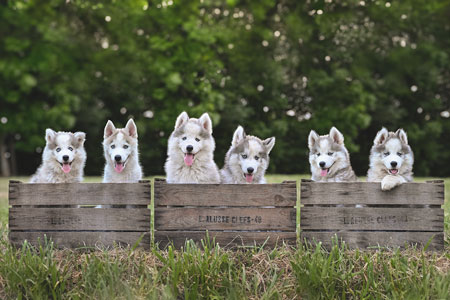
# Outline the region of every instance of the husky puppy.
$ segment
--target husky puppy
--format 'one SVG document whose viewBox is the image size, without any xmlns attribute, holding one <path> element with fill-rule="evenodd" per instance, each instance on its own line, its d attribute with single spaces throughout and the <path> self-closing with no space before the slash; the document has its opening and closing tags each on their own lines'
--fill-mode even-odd
<svg viewBox="0 0 450 300">
<path fill-rule="evenodd" d="M 86 160 L 86 153 L 84 149 L 85 136 L 86 136 L 84 132 L 77 132 L 73 133 L 69 132 L 56 132 L 51 129 L 46 129 L 46 145 L 43 152 L 42 163 L 30 180 L 30 183 L 72 183 L 81 182 L 83 179 L 83 172 Z"/>
<path fill-rule="evenodd" d="M 142 169 L 139 163 L 138 155 L 138 139 L 137 128 L 132 118 L 130 119 L 124 128 L 116 128 L 111 120 L 108 121 L 104 129 L 104 139 L 103 144 L 104 154 L 106 162 L 104 172 L 103 183 L 137 182 L 142 179 Z"/>
<path fill-rule="evenodd" d="M 269 154 L 275 143 L 275 137 L 262 140 L 257 137 L 249 135 L 246 135 L 242 126 L 238 126 L 233 135 L 232 143 L 230 148 L 226 155 L 224 167 L 220 170 L 221 182 L 227 184 L 238 184 L 253 183 L 262 184 L 266 183 L 264 176 L 266 170 L 269 164 Z"/>
<path fill-rule="evenodd" d="M 374 144 L 371 149 L 370 158 L 370 163 L 367 180 L 370 182 L 381 182 L 381 187 L 384 192 L 404 183 L 413 181 L 413 168 L 414 158 L 412 150 L 408 143 L 407 135 L 403 129 L 399 129 L 395 132 L 389 132 L 384 126 L 377 134 L 374 140 Z"/>
<path fill-rule="evenodd" d="M 357 178 L 351 166 L 349 154 L 344 144 L 344 136 L 334 127 L 332 127 L 328 135 L 319 136 L 314 130 L 311 130 L 308 139 L 308 145 L 310 150 L 309 159 L 313 181 L 328 182 L 342 182 L 357 181 Z"/>
<path fill-rule="evenodd" d="M 183 112 L 178 117 L 175 124 L 175 128 L 170 137 L 168 143 L 168 157 L 165 166 L 166 177 L 167 183 L 220 183 L 220 178 L 218 169 L 213 159 L 213 154 L 215 147 L 215 142 L 212 133 L 212 122 L 208 114 L 204 113 L 199 119 L 189 117 L 187 113 Z"/>
</svg>

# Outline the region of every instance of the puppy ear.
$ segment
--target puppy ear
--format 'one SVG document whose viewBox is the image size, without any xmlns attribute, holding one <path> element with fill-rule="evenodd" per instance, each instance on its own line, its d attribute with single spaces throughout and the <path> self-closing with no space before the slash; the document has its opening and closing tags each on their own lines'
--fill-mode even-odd
<svg viewBox="0 0 450 300">
<path fill-rule="evenodd" d="M 175 129 L 177 129 L 181 127 L 183 125 L 188 122 L 189 118 L 188 114 L 186 112 L 182 112 L 177 118 L 175 126 Z"/>
<path fill-rule="evenodd" d="M 402 129 L 398 129 L 395 134 L 396 134 L 403 143 L 407 145 L 408 144 L 408 140 L 406 132 Z"/>
<path fill-rule="evenodd" d="M 116 128 L 113 123 L 112 121 L 108 120 L 108 121 L 104 129 L 104 137 L 105 139 L 109 137 L 113 134 L 116 129 Z"/>
<path fill-rule="evenodd" d="M 340 145 L 343 145 L 344 143 L 344 137 L 340 131 L 335 127 L 332 127 L 330 130 L 329 135 L 333 140 L 336 143 Z"/>
<path fill-rule="evenodd" d="M 384 143 L 387 140 L 389 133 L 387 129 L 383 127 L 377 134 L 374 140 L 374 144 L 376 145 L 380 145 Z"/>
<path fill-rule="evenodd" d="M 75 132 L 74 135 L 74 144 L 77 148 L 83 146 L 85 141 L 86 135 L 84 132 Z"/>
<path fill-rule="evenodd" d="M 232 145 L 236 145 L 240 143 L 241 141 L 245 139 L 246 135 L 242 126 L 238 126 L 233 135 L 232 144 Z"/>
<path fill-rule="evenodd" d="M 137 138 L 138 136 L 137 131 L 137 127 L 133 119 L 129 119 L 126 125 L 125 130 L 128 134 L 130 137 Z"/>
<path fill-rule="evenodd" d="M 312 149 L 316 143 L 319 138 L 319 135 L 313 130 L 311 130 L 308 138 L 308 145 L 309 149 Z"/>
<path fill-rule="evenodd" d="M 267 154 L 269 154 L 273 148 L 275 144 L 275 139 L 276 141 L 275 137 L 271 137 L 266 139 L 263 141 L 264 146 L 265 145 L 267 152 Z"/>
<path fill-rule="evenodd" d="M 54 140 L 56 136 L 56 132 L 53 130 L 49 128 L 47 128 L 46 131 L 46 142 L 49 144 L 53 142 L 54 142 Z"/>
<path fill-rule="evenodd" d="M 212 122 L 208 113 L 203 113 L 199 119 L 199 121 L 202 127 L 210 134 L 212 134 Z"/>
</svg>

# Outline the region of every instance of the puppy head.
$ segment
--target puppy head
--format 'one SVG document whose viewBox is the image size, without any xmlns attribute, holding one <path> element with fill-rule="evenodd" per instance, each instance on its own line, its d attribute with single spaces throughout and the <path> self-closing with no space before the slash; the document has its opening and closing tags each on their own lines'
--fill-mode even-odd
<svg viewBox="0 0 450 300">
<path fill-rule="evenodd" d="M 408 141 L 406 133 L 403 129 L 399 129 L 395 132 L 389 132 L 384 126 L 377 134 L 374 140 L 374 145 L 372 151 L 372 156 L 376 156 L 382 163 L 387 172 L 392 175 L 396 175 L 400 173 L 405 160 L 412 160 L 412 152 L 410 147 Z"/>
<path fill-rule="evenodd" d="M 210 151 L 214 150 L 214 142 L 212 136 L 212 122 L 207 112 L 205 113 L 198 119 L 194 118 L 190 118 L 186 112 L 182 112 L 178 117 L 175 123 L 175 130 L 172 135 L 172 138 L 176 149 L 180 154 L 184 156 L 184 161 L 187 166 L 191 166 L 194 164 L 195 158 L 202 150 Z"/>
<path fill-rule="evenodd" d="M 60 165 L 63 172 L 68 174 L 72 168 L 72 163 L 77 156 L 77 153 L 82 150 L 85 140 L 86 134 L 83 132 L 77 132 L 73 133 L 67 132 L 56 132 L 51 129 L 46 129 L 46 146 L 47 150 L 51 152 L 52 155 L 57 161 Z"/>
<path fill-rule="evenodd" d="M 121 173 L 125 168 L 128 162 L 129 157 L 130 157 L 137 147 L 137 128 L 133 120 L 131 118 L 126 124 L 125 128 L 119 128 L 119 129 L 114 126 L 113 122 L 109 120 L 106 125 L 104 131 L 104 140 L 103 145 L 106 159 L 110 161 L 114 165 L 114 169 L 117 173 Z"/>
</svg>

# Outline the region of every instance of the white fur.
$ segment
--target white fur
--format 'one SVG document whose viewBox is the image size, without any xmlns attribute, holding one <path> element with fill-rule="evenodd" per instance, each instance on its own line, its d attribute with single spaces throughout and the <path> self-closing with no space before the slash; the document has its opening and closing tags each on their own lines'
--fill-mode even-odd
<svg viewBox="0 0 450 300">
<path fill-rule="evenodd" d="M 204 113 L 199 119 L 189 117 L 187 113 L 183 112 L 178 117 L 176 121 L 174 130 L 171 135 L 168 142 L 168 155 L 165 167 L 167 183 L 220 183 L 220 178 L 218 170 L 213 158 L 213 153 L 215 149 L 215 142 L 212 133 L 212 122 L 208 114 Z M 191 166 L 186 165 L 184 159 L 187 152 L 187 146 L 193 146 L 192 152 L 195 156 Z"/>
<path fill-rule="evenodd" d="M 239 125 L 233 135 L 232 143 L 230 148 L 226 155 L 224 167 L 220 170 L 221 182 L 227 184 L 247 184 L 246 178 L 249 168 L 253 168 L 253 180 L 251 183 L 261 184 L 266 183 L 264 176 L 266 170 L 269 164 L 269 155 L 275 144 L 275 137 L 269 138 L 263 141 L 257 137 L 246 135 L 242 127 Z"/>
<path fill-rule="evenodd" d="M 404 130 L 400 129 L 395 132 L 388 132 L 387 128 L 383 128 L 376 134 L 370 156 L 370 162 L 367 181 L 372 182 L 381 182 L 381 187 L 383 191 L 388 191 L 403 183 L 413 181 L 413 175 L 412 171 L 414 160 L 413 152 L 408 144 L 407 136 Z M 396 174 L 392 172 L 396 170 Z"/>
<path fill-rule="evenodd" d="M 311 179 L 315 181 L 328 182 L 338 182 L 357 181 L 357 178 L 351 166 L 349 154 L 344 144 L 344 136 L 334 127 L 332 127 L 328 135 L 319 136 L 314 130 L 311 130 L 308 139 L 308 146 L 310 150 L 309 159 L 312 175 Z M 324 169 L 328 170 L 326 176 L 321 176 L 321 171 Z"/>
<path fill-rule="evenodd" d="M 113 122 L 109 121 L 107 123 L 104 130 L 104 139 L 103 143 L 104 155 L 106 162 L 104 169 L 103 183 L 108 183 L 133 182 L 137 182 L 142 179 L 142 169 L 139 163 L 138 140 L 137 128 L 133 120 L 131 118 L 123 129 L 119 129 L 114 126 Z M 124 166 L 123 170 L 120 173 L 115 170 L 116 163 L 115 158 L 116 156 L 120 156 Z"/>
<path fill-rule="evenodd" d="M 34 176 L 31 178 L 30 183 L 72 183 L 81 182 L 83 179 L 83 172 L 86 160 L 86 153 L 84 149 L 85 136 L 85 132 L 78 132 L 74 133 L 68 132 L 56 132 L 51 129 L 46 129 L 46 145 L 43 152 L 42 160 L 42 164 L 37 170 Z M 62 163 L 69 163 L 71 167 L 70 172 L 64 173 L 62 169 Z M 62 158 L 65 156 L 69 157 L 67 161 Z"/>
</svg>

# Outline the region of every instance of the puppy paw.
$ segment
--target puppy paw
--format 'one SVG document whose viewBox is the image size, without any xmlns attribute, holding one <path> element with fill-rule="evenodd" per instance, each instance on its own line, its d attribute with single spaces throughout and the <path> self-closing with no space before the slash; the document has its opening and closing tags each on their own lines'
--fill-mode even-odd
<svg viewBox="0 0 450 300">
<path fill-rule="evenodd" d="M 381 188 L 383 191 L 387 191 L 392 189 L 401 184 L 403 182 L 398 177 L 390 175 L 384 177 L 381 183 Z"/>
</svg>

